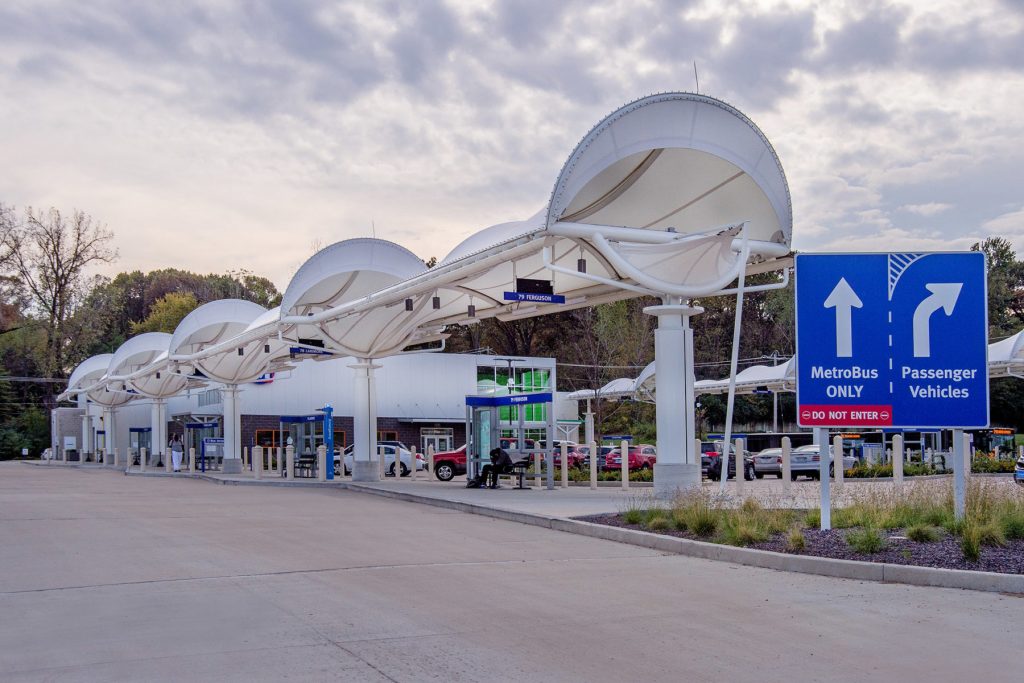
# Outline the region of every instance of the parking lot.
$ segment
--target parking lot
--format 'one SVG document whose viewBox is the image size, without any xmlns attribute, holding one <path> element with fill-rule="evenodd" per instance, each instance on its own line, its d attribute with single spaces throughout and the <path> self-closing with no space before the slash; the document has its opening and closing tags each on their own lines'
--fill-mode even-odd
<svg viewBox="0 0 1024 683">
<path fill-rule="evenodd" d="M 776 572 L 676 556 L 569 534 L 343 490 L 219 485 L 184 478 L 126 477 L 116 472 L 2 463 L 0 467 L 0 676 L 3 680 L 348 680 L 357 681 L 890 680 L 1019 680 L 1012 634 L 1024 628 L 1024 605 L 1020 598 L 987 593 L 866 583 Z M 486 491 L 479 494 L 538 496 L 543 492 Z"/>
</svg>

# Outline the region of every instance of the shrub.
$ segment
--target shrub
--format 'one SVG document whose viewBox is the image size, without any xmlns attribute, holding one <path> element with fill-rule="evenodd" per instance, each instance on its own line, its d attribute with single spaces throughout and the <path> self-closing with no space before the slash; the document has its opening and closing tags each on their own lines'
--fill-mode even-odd
<svg viewBox="0 0 1024 683">
<path fill-rule="evenodd" d="M 906 528 L 906 536 L 911 540 L 920 543 L 929 543 L 938 541 L 941 537 L 941 530 L 934 526 L 927 524 L 917 524 Z"/>
<path fill-rule="evenodd" d="M 984 524 L 978 526 L 979 539 L 982 545 L 993 546 L 1006 546 L 1006 537 L 1002 529 L 1001 525 L 994 520 L 992 520 Z"/>
<path fill-rule="evenodd" d="M 673 521 L 677 529 L 686 529 L 701 537 L 709 537 L 716 532 L 722 512 L 718 505 L 714 504 L 710 496 L 702 491 L 680 495 L 673 504 L 672 513 Z"/>
<path fill-rule="evenodd" d="M 1024 509 L 1010 511 L 1003 517 L 1002 528 L 1007 539 L 1024 539 Z"/>
<path fill-rule="evenodd" d="M 797 552 L 803 550 L 807 544 L 803 530 L 798 527 L 792 527 L 786 535 L 786 548 L 792 552 Z"/>
<path fill-rule="evenodd" d="M 972 473 L 1012 473 L 1014 470 L 1014 460 L 997 460 L 983 457 L 975 459 L 972 463 L 971 469 Z"/>
<path fill-rule="evenodd" d="M 846 540 L 849 546 L 856 552 L 866 554 L 872 554 L 880 551 L 886 547 L 886 540 L 878 529 L 871 527 L 865 527 L 851 531 L 847 535 Z"/>
<path fill-rule="evenodd" d="M 747 546 L 767 540 L 768 534 L 766 530 L 754 520 L 741 517 L 733 517 L 723 530 L 723 536 L 722 541 L 730 545 Z"/>
<path fill-rule="evenodd" d="M 629 524 L 639 524 L 643 522 L 646 516 L 643 510 L 635 508 L 629 508 L 623 514 L 623 520 Z"/>
<path fill-rule="evenodd" d="M 977 562 L 980 558 L 980 534 L 976 525 L 968 525 L 964 527 L 961 539 L 961 549 L 965 560 L 971 562 Z"/>
<path fill-rule="evenodd" d="M 821 513 L 820 509 L 813 509 L 807 511 L 804 518 L 804 525 L 810 528 L 820 528 Z"/>
<path fill-rule="evenodd" d="M 646 528 L 652 531 L 662 531 L 670 528 L 671 523 L 668 517 L 663 514 L 657 514 L 650 517 L 646 522 Z"/>
<path fill-rule="evenodd" d="M 716 513 L 710 510 L 697 510 L 690 514 L 686 521 L 686 525 L 688 529 L 698 536 L 703 537 L 708 537 L 714 534 L 718 526 L 718 521 Z"/>
</svg>

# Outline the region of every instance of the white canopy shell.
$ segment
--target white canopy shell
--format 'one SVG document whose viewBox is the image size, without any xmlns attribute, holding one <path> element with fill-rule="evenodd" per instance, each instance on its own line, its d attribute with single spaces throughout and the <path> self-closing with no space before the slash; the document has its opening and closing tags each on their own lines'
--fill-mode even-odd
<svg viewBox="0 0 1024 683">
<path fill-rule="evenodd" d="M 212 380 L 226 384 L 237 384 L 253 381 L 265 372 L 269 358 L 261 344 L 236 345 L 223 343 L 242 333 L 256 320 L 268 311 L 261 306 L 252 302 L 234 299 L 227 299 L 210 302 L 195 309 L 179 323 L 172 337 L 169 349 L 171 361 L 194 366 L 198 372 Z"/>
</svg>

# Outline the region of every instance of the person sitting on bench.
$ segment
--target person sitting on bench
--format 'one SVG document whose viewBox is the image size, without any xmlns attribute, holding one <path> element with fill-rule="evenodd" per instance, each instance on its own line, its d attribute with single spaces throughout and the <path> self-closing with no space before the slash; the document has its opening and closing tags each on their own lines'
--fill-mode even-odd
<svg viewBox="0 0 1024 683">
<path fill-rule="evenodd" d="M 470 482 L 468 486 L 474 488 L 482 486 L 488 486 L 493 489 L 500 488 L 497 477 L 501 474 L 511 473 L 512 469 L 513 463 L 508 453 L 500 448 L 494 448 L 489 452 L 491 463 L 484 466 L 478 478 Z"/>
</svg>

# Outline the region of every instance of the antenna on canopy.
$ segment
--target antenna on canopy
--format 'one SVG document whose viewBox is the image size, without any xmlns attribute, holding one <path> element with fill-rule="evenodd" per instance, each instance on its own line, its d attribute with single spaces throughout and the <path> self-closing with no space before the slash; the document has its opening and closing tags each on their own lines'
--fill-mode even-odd
<svg viewBox="0 0 1024 683">
<path fill-rule="evenodd" d="M 696 62 L 694 59 L 693 64 L 695 80 L 696 93 L 699 94 L 699 80 Z"/>
<path fill-rule="evenodd" d="M 371 221 L 371 225 L 372 233 L 373 238 L 376 239 L 375 223 L 372 219 Z"/>
</svg>

